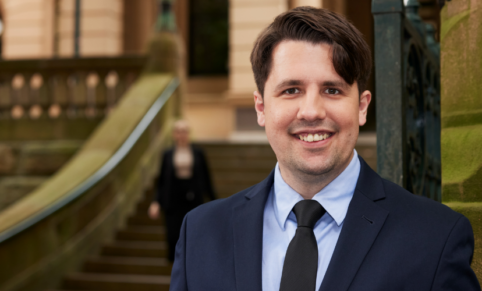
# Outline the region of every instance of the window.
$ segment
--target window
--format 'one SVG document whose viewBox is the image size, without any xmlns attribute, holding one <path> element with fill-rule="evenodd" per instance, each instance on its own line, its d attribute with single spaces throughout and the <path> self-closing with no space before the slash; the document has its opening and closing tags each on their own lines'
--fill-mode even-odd
<svg viewBox="0 0 482 291">
<path fill-rule="evenodd" d="M 189 7 L 189 75 L 223 75 L 228 73 L 228 0 L 191 0 Z"/>
</svg>

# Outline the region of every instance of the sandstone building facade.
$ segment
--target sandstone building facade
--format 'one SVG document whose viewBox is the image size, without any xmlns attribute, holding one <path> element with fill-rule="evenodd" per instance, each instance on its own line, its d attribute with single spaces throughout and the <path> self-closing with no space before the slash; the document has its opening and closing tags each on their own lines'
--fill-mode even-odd
<svg viewBox="0 0 482 291">
<path fill-rule="evenodd" d="M 175 12 L 179 33 L 183 39 L 185 61 L 183 66 L 187 76 L 184 99 L 184 116 L 192 123 L 194 140 L 265 140 L 263 130 L 256 124 L 252 93 L 255 89 L 249 59 L 250 50 L 259 32 L 270 23 L 275 16 L 293 7 L 305 5 L 324 7 L 345 15 L 361 30 L 369 44 L 373 45 L 373 22 L 370 10 L 371 0 L 175 0 Z M 0 19 L 3 28 L 0 33 L 1 58 L 5 60 L 20 59 L 89 57 L 109 57 L 145 53 L 148 41 L 153 32 L 159 10 L 162 9 L 162 1 L 150 0 L 0 0 Z M 365 128 L 369 131 L 375 130 L 373 105 L 369 124 Z"/>
</svg>

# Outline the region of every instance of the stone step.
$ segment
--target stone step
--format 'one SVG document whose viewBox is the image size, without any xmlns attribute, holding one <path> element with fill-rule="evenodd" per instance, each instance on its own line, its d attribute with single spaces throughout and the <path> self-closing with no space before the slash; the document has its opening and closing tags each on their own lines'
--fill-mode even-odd
<svg viewBox="0 0 482 291">
<path fill-rule="evenodd" d="M 276 164 L 277 160 L 275 158 L 261 159 L 263 158 L 258 159 L 228 158 L 211 158 L 209 162 L 209 166 L 211 171 L 230 171 L 234 170 L 239 171 L 251 171 L 255 170 L 256 171 L 271 170 Z"/>
<path fill-rule="evenodd" d="M 223 184 L 216 186 L 216 190 L 217 192 L 218 198 L 225 198 L 237 193 L 254 185 L 255 184 L 251 184 L 245 183 L 246 184 L 239 183 L 235 183 L 237 184 L 232 183 L 232 184 L 225 185 Z"/>
<path fill-rule="evenodd" d="M 139 275 L 113 274 L 101 274 L 79 273 L 76 273 L 65 276 L 63 283 L 63 287 L 72 290 L 87 290 L 118 291 L 156 291 L 169 290 L 170 278 L 169 276 Z"/>
<path fill-rule="evenodd" d="M 267 158 L 275 158 L 275 154 L 269 145 L 261 144 L 257 145 L 241 144 L 228 144 L 208 145 L 206 144 L 202 146 L 206 153 L 208 159 L 215 158 L 223 157 L 231 159 L 234 158 L 252 159 Z"/>
<path fill-rule="evenodd" d="M 167 255 L 167 244 L 164 242 L 140 241 L 116 241 L 104 245 L 101 250 L 101 255 L 110 256 L 119 256 L 142 257 L 165 258 Z"/>
<path fill-rule="evenodd" d="M 156 220 L 152 220 L 147 214 L 147 210 L 144 212 L 138 212 L 132 216 L 128 218 L 127 224 L 131 226 L 160 226 L 164 225 L 164 216 L 161 212 L 159 218 Z"/>
<path fill-rule="evenodd" d="M 162 258 L 136 257 L 116 257 L 102 256 L 100 257 L 92 257 L 87 259 L 84 265 L 84 272 L 93 273 L 131 274 L 158 275 L 170 275 L 172 267 L 171 263 L 166 259 Z"/>
<path fill-rule="evenodd" d="M 265 179 L 268 174 L 272 171 L 270 170 L 261 172 L 252 172 L 246 173 L 234 172 L 213 173 L 213 178 L 214 182 L 220 185 L 223 184 L 242 183 L 246 184 L 253 185 Z"/>
<path fill-rule="evenodd" d="M 130 241 L 161 241 L 165 240 L 165 231 L 164 227 L 160 226 L 129 226 L 122 230 L 117 231 L 116 238 L 117 240 Z"/>
<path fill-rule="evenodd" d="M 145 199 L 137 203 L 136 210 L 137 212 L 146 213 L 149 207 L 152 202 L 152 200 L 149 200 Z"/>
<path fill-rule="evenodd" d="M 218 198 L 225 198 L 254 185 L 260 182 L 267 177 L 276 164 L 277 159 L 269 144 L 247 144 L 217 143 L 203 143 L 200 145 L 205 151 L 209 166 L 214 187 L 217 194 Z"/>
</svg>

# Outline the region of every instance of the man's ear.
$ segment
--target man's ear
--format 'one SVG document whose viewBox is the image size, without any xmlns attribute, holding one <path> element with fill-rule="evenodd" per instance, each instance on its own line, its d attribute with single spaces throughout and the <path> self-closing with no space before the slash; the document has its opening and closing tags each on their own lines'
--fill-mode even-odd
<svg viewBox="0 0 482 291">
<path fill-rule="evenodd" d="M 359 126 L 363 126 L 366 122 L 367 118 L 367 113 L 368 107 L 371 101 L 371 98 L 372 96 L 370 91 L 366 90 L 360 95 L 359 102 Z"/>
<path fill-rule="evenodd" d="M 255 109 L 257 113 L 257 121 L 259 126 L 264 127 L 265 125 L 265 121 L 264 102 L 263 98 L 261 95 L 258 91 L 255 91 L 254 94 Z"/>
</svg>

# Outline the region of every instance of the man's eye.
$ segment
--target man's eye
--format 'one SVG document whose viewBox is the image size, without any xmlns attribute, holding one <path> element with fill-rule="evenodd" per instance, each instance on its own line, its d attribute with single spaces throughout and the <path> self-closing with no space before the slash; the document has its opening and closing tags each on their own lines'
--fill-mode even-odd
<svg viewBox="0 0 482 291">
<path fill-rule="evenodd" d="M 298 89 L 294 88 L 290 88 L 290 89 L 285 90 L 284 93 L 289 94 L 289 95 L 296 94 L 300 92 Z"/>
<path fill-rule="evenodd" d="M 325 90 L 325 93 L 332 95 L 338 94 L 341 92 L 338 90 L 333 88 L 329 88 Z"/>
</svg>

